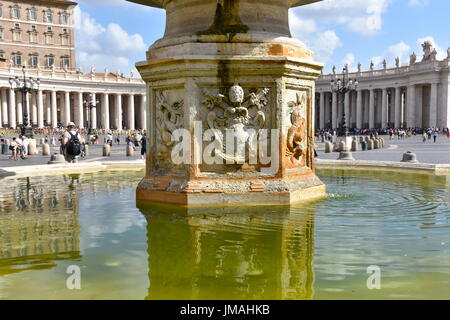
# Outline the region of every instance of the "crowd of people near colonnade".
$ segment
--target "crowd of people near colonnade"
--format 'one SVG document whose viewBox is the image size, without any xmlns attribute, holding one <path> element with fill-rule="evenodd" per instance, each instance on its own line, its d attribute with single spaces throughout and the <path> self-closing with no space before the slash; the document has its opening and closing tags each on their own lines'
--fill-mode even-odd
<svg viewBox="0 0 450 320">
<path fill-rule="evenodd" d="M 435 143 L 440 135 L 446 137 L 450 139 L 450 128 L 409 128 L 405 129 L 401 128 L 386 128 L 384 129 L 349 129 L 348 131 L 350 135 L 368 135 L 373 136 L 388 135 L 390 140 L 398 139 L 399 140 L 405 139 L 416 136 L 423 136 L 423 142 L 433 139 Z M 331 141 L 337 136 L 339 131 L 335 129 L 320 129 L 316 131 L 316 138 L 320 139 L 323 137 L 324 140 Z"/>
<path fill-rule="evenodd" d="M 76 132 L 79 133 L 80 141 L 82 146 L 91 144 L 98 145 L 102 143 L 109 144 L 110 146 L 124 144 L 133 147 L 134 151 L 141 146 L 141 157 L 145 159 L 147 139 L 145 130 L 117 130 L 95 129 L 90 130 L 82 128 L 75 128 Z M 21 129 L 4 128 L 6 129 L 0 129 L 0 141 L 1 145 L 5 144 L 8 140 L 8 148 L 11 152 L 10 158 L 17 161 L 20 159 L 27 160 L 28 152 L 28 146 L 30 143 L 30 139 L 21 135 Z M 49 128 L 33 129 L 33 135 L 43 139 L 43 142 L 53 147 L 59 147 L 61 154 L 64 154 L 64 136 L 67 132 L 67 128 L 60 127 L 56 128 Z M 85 152 L 81 152 L 81 157 L 85 156 Z"/>
</svg>

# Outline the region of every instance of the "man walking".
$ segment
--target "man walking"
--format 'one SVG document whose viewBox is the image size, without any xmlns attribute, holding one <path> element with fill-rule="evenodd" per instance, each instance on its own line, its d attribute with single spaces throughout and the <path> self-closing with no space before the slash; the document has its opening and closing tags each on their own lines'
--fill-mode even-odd
<svg viewBox="0 0 450 320">
<path fill-rule="evenodd" d="M 75 163 L 77 159 L 76 158 L 81 155 L 81 137 L 78 131 L 77 131 L 75 123 L 69 122 L 67 126 L 66 130 L 63 136 L 62 144 L 63 152 L 66 161 L 70 163 Z"/>
</svg>

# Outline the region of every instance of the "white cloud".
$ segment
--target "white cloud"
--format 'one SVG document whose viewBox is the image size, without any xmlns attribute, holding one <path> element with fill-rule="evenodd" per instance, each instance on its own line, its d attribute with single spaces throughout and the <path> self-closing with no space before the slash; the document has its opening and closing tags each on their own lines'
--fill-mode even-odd
<svg viewBox="0 0 450 320">
<path fill-rule="evenodd" d="M 320 2 L 293 10 L 300 20 L 306 18 L 320 23 L 331 24 L 338 24 L 346 26 L 350 31 L 366 35 L 371 35 L 379 32 L 382 28 L 382 14 L 385 12 L 392 0 L 368 0 L 364 1 L 360 0 L 325 0 Z"/>
<path fill-rule="evenodd" d="M 390 46 L 379 55 L 372 57 L 371 61 L 375 64 L 375 68 L 380 68 L 382 63 L 385 58 L 388 63 L 388 66 L 395 66 L 395 59 L 399 56 L 401 64 L 409 63 L 409 58 L 412 53 L 413 49 L 409 45 L 402 41 L 398 43 Z"/>
<path fill-rule="evenodd" d="M 342 64 L 343 66 L 348 65 L 349 69 L 350 72 L 354 72 L 357 70 L 357 66 L 355 66 L 356 59 L 353 53 L 347 53 L 342 61 Z"/>
<path fill-rule="evenodd" d="M 126 74 L 132 69 L 137 75 L 134 65 L 135 61 L 142 60 L 145 58 L 145 52 L 147 48 L 142 36 L 138 34 L 130 34 L 123 29 L 120 25 L 112 23 L 106 26 L 97 23 L 89 14 L 82 11 L 77 7 L 75 11 L 76 21 L 77 63 L 79 67 L 82 67 L 84 72 L 88 71 L 93 66 L 99 72 L 106 68 L 113 72 L 119 69 Z"/>
</svg>

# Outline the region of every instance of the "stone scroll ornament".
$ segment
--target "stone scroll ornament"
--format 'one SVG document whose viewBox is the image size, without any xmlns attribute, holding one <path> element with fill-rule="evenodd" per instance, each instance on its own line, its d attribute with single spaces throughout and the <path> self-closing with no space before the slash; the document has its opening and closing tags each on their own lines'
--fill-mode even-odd
<svg viewBox="0 0 450 320">
<path fill-rule="evenodd" d="M 307 145 L 307 122 L 305 118 L 307 101 L 307 97 L 305 92 L 301 93 L 297 93 L 297 100 L 288 103 L 288 106 L 290 114 L 291 126 L 288 130 L 287 137 L 287 145 L 286 156 L 289 162 L 289 166 L 293 168 L 298 167 L 306 167 Z"/>
<path fill-rule="evenodd" d="M 168 103 L 166 98 L 163 92 L 156 92 L 156 124 L 157 132 L 156 136 L 157 142 L 157 157 L 160 159 L 169 159 L 170 157 L 172 148 L 175 142 L 172 141 L 172 135 L 174 131 L 182 127 L 183 117 L 183 101 L 179 101 L 174 103 Z"/>
<path fill-rule="evenodd" d="M 238 144 L 244 145 L 250 147 L 247 142 L 255 138 L 259 138 L 261 131 L 264 127 L 266 122 L 266 108 L 269 102 L 268 96 L 270 91 L 270 88 L 264 88 L 256 89 L 247 94 L 239 84 L 234 84 L 229 90 L 228 97 L 222 94 L 212 94 L 207 89 L 203 90 L 203 94 L 206 99 L 203 103 L 210 111 L 207 116 L 207 122 L 209 129 L 214 130 L 214 134 L 216 141 L 220 146 L 219 150 L 216 150 L 216 155 L 229 163 L 242 164 L 248 162 L 248 153 L 243 157 L 239 155 L 227 153 L 225 139 L 225 134 L 226 130 L 233 130 Z"/>
</svg>

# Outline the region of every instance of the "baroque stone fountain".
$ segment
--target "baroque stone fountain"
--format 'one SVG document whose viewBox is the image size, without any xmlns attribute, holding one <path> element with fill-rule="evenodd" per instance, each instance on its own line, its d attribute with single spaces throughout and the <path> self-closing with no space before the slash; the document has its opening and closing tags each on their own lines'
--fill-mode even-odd
<svg viewBox="0 0 450 320">
<path fill-rule="evenodd" d="M 314 102 L 315 82 L 324 66 L 313 61 L 313 53 L 300 41 L 291 37 L 288 12 L 290 8 L 305 5 L 318 0 L 128 0 L 145 5 L 165 9 L 167 14 L 165 36 L 150 47 L 147 53 L 147 61 L 138 63 L 137 67 L 147 85 L 148 91 L 149 136 L 146 175 L 138 187 L 137 198 L 139 204 L 156 202 L 191 207 L 233 205 L 285 205 L 323 197 L 326 191 L 324 184 L 315 176 L 314 161 Z"/>
</svg>

